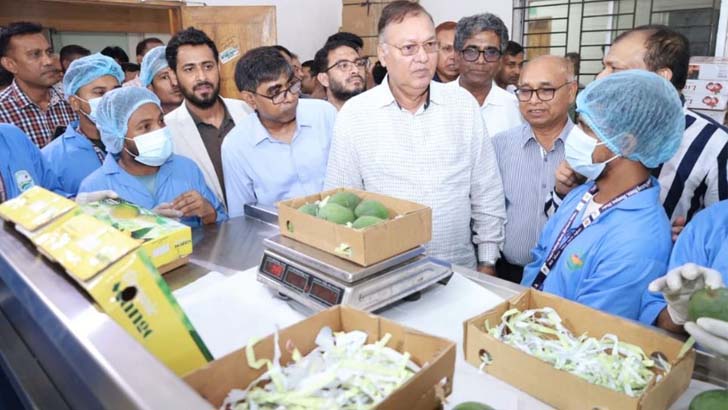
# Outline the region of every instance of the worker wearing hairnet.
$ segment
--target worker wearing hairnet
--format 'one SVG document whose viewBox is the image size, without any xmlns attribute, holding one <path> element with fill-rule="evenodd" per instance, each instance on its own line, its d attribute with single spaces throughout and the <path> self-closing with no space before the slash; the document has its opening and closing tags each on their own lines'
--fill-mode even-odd
<svg viewBox="0 0 728 410">
<path fill-rule="evenodd" d="M 63 191 L 75 196 L 82 180 L 92 172 L 101 166 L 106 153 L 93 119 L 95 107 L 105 93 L 120 86 L 124 78 L 124 74 L 120 66 L 111 58 L 98 53 L 74 60 L 63 77 L 64 94 L 72 108 L 78 115 L 79 119 L 69 124 L 64 133 L 42 149 L 43 156 L 51 169 L 58 177 Z"/>
<path fill-rule="evenodd" d="M 658 182 L 650 176 L 649 169 L 669 159 L 678 148 L 684 127 L 684 118 L 679 97 L 673 86 L 660 76 L 645 71 L 629 70 L 592 82 L 577 98 L 578 124 L 572 130 L 565 141 L 565 155 L 572 169 L 589 178 L 586 183 L 570 192 L 555 215 L 548 221 L 533 252 L 533 261 L 525 268 L 522 284 L 546 291 L 610 313 L 633 319 L 639 317 L 641 296 L 651 281 L 665 274 L 672 243 L 670 223 L 660 203 Z"/>
<path fill-rule="evenodd" d="M 666 276 L 653 280 L 643 298 L 640 321 L 647 324 L 653 324 L 674 332 L 683 331 L 682 327 L 696 339 L 698 345 L 728 358 L 728 322 L 710 318 L 700 318 L 695 322 L 689 321 L 688 312 L 689 297 L 696 291 L 703 288 L 721 288 L 728 282 L 728 200 L 723 200 L 699 212 L 687 225 L 676 241 L 670 258 L 669 271 Z"/>
<path fill-rule="evenodd" d="M 165 126 L 159 100 L 151 91 L 140 87 L 123 87 L 105 94 L 96 110 L 94 117 L 102 139 L 108 152 L 102 166 L 81 182 L 79 192 L 89 192 L 103 190 L 113 190 L 121 198 L 168 217 L 181 218 L 182 222 L 192 227 L 222 221 L 227 217 L 224 207 L 206 185 L 203 175 L 194 162 L 187 158 L 173 154 L 169 129 Z"/>
<path fill-rule="evenodd" d="M 163 112 L 166 114 L 178 107 L 182 102 L 184 98 L 178 86 L 176 75 L 169 67 L 165 54 L 166 46 L 158 46 L 149 51 L 144 57 L 141 64 L 140 81 L 141 85 L 151 90 L 160 100 Z"/>
</svg>

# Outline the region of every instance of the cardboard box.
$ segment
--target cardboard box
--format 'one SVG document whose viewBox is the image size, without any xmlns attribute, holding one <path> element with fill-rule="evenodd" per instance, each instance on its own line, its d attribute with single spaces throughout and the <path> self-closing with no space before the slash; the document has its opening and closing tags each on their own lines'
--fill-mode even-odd
<svg viewBox="0 0 728 410">
<path fill-rule="evenodd" d="M 687 80 L 686 85 L 681 92 L 685 95 L 715 95 L 728 96 L 728 80 L 724 81 L 716 80 Z"/>
<path fill-rule="evenodd" d="M 60 264 L 66 271 L 95 301 L 105 312 L 174 372 L 181 375 L 198 368 L 212 360 L 212 356 L 171 293 L 166 283 L 151 263 L 143 250 L 139 248 L 140 242 L 88 215 L 80 214 L 69 219 L 55 229 L 46 231 L 37 236 L 36 242 L 41 252 Z"/>
<path fill-rule="evenodd" d="M 558 409 L 565 410 L 599 409 L 604 410 L 662 410 L 670 407 L 688 387 L 695 362 L 695 351 L 691 350 L 681 358 L 677 358 L 683 342 L 635 323 L 556 296 L 529 289 L 519 295 L 464 323 L 464 345 L 466 362 L 480 367 L 482 354 L 486 351 L 492 361 L 485 369 L 487 373 L 505 381 Z M 620 340 L 640 346 L 648 356 L 655 352 L 662 352 L 672 365 L 672 369 L 661 381 L 651 385 L 640 397 L 634 398 L 613 390 L 592 384 L 568 372 L 555 369 L 552 365 L 525 353 L 492 337 L 484 330 L 485 319 L 493 326 L 500 323 L 503 313 L 512 308 L 522 310 L 547 307 L 555 309 L 562 319 L 564 325 L 577 335 L 585 333 L 593 337 L 600 337 L 608 333 L 616 335 Z"/>
<path fill-rule="evenodd" d="M 414 248 L 431 240 L 432 230 L 432 210 L 425 206 L 412 202 L 393 198 L 388 196 L 352 189 L 338 188 L 308 196 L 278 202 L 278 219 L 281 234 L 363 266 L 368 266 Z M 364 200 L 372 199 L 381 202 L 390 212 L 390 216 L 398 216 L 363 230 L 357 230 L 320 219 L 297 210 L 300 206 L 323 199 L 340 191 L 348 191 L 354 193 Z M 343 253 L 342 244 L 348 245 L 348 251 Z"/>
<path fill-rule="evenodd" d="M 8 200 L 0 205 L 0 218 L 14 223 L 19 231 L 27 236 L 31 233 L 41 229 L 65 215 L 72 216 L 77 207 L 75 202 L 38 186 L 34 186 L 15 198 Z"/>
<path fill-rule="evenodd" d="M 372 343 L 382 338 L 387 332 L 393 336 L 388 345 L 400 352 L 410 352 L 412 360 L 423 368 L 375 408 L 397 410 L 434 410 L 441 404 L 436 392 L 442 388 L 447 396 L 452 391 L 456 346 L 454 342 L 425 334 L 399 325 L 391 321 L 345 306 L 336 306 L 310 317 L 279 332 L 281 351 L 281 366 L 291 362 L 291 354 L 286 347 L 290 341 L 304 356 L 315 348 L 315 338 L 322 327 L 328 326 L 334 331 L 348 331 L 359 330 L 368 333 L 368 343 Z M 185 381 L 213 406 L 218 409 L 232 389 L 245 389 L 250 383 L 264 372 L 265 368 L 254 370 L 248 365 L 244 347 L 221 358 L 186 376 Z M 274 336 L 270 335 L 254 346 L 256 358 L 273 358 L 274 346 Z"/>
<path fill-rule="evenodd" d="M 704 110 L 725 111 L 728 107 L 728 96 L 707 94 L 696 94 L 694 95 L 685 95 L 685 103 L 688 108 Z"/>
<path fill-rule="evenodd" d="M 187 263 L 193 250 L 191 231 L 189 227 L 179 222 L 155 214 L 148 210 L 126 201 L 115 199 L 107 199 L 81 206 L 83 212 L 143 242 L 142 246 L 156 268 L 163 274 Z"/>
<path fill-rule="evenodd" d="M 717 57 L 698 56 L 690 58 L 688 74 L 688 79 L 713 80 L 728 80 L 728 58 L 724 57 Z"/>
</svg>

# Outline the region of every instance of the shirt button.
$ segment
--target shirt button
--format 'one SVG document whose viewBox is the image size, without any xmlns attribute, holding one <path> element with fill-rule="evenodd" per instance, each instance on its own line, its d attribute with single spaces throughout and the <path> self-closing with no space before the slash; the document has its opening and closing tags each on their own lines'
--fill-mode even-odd
<svg viewBox="0 0 728 410">
<path fill-rule="evenodd" d="M 542 188 L 546 188 L 546 184 L 542 184 Z"/>
</svg>

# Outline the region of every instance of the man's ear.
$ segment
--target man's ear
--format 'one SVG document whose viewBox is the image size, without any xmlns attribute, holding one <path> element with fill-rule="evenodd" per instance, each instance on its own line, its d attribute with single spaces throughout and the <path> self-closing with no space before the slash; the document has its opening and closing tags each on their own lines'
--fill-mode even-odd
<svg viewBox="0 0 728 410">
<path fill-rule="evenodd" d="M 17 65 L 15 61 L 11 58 L 7 56 L 2 56 L 4 57 L 0 57 L 0 66 L 7 71 L 14 75 L 16 75 L 18 70 L 17 69 Z"/>
<path fill-rule="evenodd" d="M 324 73 L 318 73 L 316 77 L 316 78 L 321 85 L 326 88 L 329 88 L 329 83 L 328 74 Z"/>
<path fill-rule="evenodd" d="M 241 99 L 245 102 L 255 111 L 257 111 L 257 105 L 254 98 L 253 94 L 249 91 L 244 90 L 240 92 Z"/>
<path fill-rule="evenodd" d="M 668 81 L 671 82 L 671 81 L 673 77 L 673 73 L 671 69 L 666 67 L 665 68 L 661 68 L 656 71 L 656 73 L 664 78 Z"/>
<path fill-rule="evenodd" d="M 69 96 L 68 101 L 73 111 L 77 113 L 81 111 L 81 107 L 82 101 L 75 95 L 71 95 L 73 96 Z"/>
</svg>

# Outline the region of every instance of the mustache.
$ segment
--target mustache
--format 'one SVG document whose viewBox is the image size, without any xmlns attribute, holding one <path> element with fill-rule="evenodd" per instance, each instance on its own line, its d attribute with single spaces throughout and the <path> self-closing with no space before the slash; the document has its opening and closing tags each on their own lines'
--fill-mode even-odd
<svg viewBox="0 0 728 410">
<path fill-rule="evenodd" d="M 207 86 L 213 89 L 215 88 L 213 84 L 209 82 L 201 82 L 203 83 L 199 83 L 193 86 L 193 91 L 194 91 L 204 86 Z"/>
</svg>

